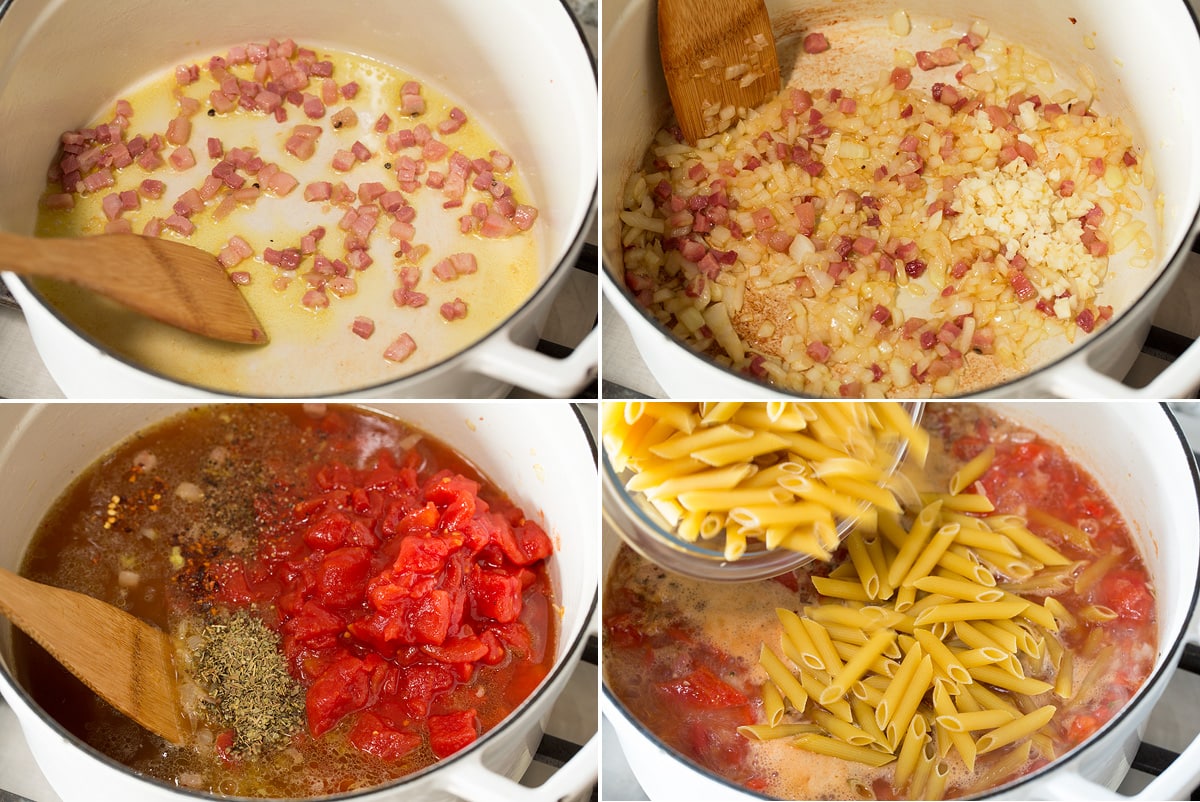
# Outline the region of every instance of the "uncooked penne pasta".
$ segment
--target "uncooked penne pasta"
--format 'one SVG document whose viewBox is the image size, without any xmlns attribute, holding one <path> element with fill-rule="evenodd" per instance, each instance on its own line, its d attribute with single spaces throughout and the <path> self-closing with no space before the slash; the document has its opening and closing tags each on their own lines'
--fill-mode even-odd
<svg viewBox="0 0 1200 802">
<path fill-rule="evenodd" d="M 990 468 L 995 456 L 995 447 L 989 444 L 977 455 L 957 470 L 951 477 L 949 483 L 949 492 L 954 495 L 958 495 L 971 486 Z"/>
<path fill-rule="evenodd" d="M 799 680 L 791 672 L 774 652 L 764 644 L 760 650 L 759 663 L 767 673 L 770 681 L 792 705 L 795 710 L 803 712 L 807 704 L 808 696 Z"/>
<path fill-rule="evenodd" d="M 1054 705 L 1047 705 L 1007 723 L 980 736 L 976 743 L 980 754 L 989 752 L 1012 743 L 1018 740 L 1032 735 L 1050 722 L 1057 709 Z"/>
<path fill-rule="evenodd" d="M 855 746 L 830 737 L 814 734 L 804 734 L 797 737 L 793 742 L 796 747 L 823 754 L 873 766 L 882 766 L 895 761 L 895 756 L 889 752 L 873 749 L 863 746 Z"/>
</svg>

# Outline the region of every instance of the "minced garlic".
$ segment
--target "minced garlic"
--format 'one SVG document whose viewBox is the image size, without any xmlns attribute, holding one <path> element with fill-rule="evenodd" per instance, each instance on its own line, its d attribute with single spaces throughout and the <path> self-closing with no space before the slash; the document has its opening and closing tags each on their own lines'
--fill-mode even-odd
<svg viewBox="0 0 1200 802">
<path fill-rule="evenodd" d="M 1094 288 L 1103 276 L 1106 262 L 1091 255 L 1081 241 L 1082 226 L 1080 219 L 1091 207 L 1091 202 L 1078 196 L 1062 196 L 1055 187 L 1056 178 L 1018 158 L 1001 167 L 980 170 L 959 182 L 952 207 L 961 214 L 954 218 L 953 238 L 983 235 L 996 236 L 1004 246 L 1004 258 L 1011 260 L 1018 252 L 1033 268 L 1042 281 L 1033 281 L 1042 298 L 1052 299 L 1071 289 L 1074 296 L 1081 294 L 1073 290 L 1082 282 Z M 1070 302 L 1053 304 L 1056 317 L 1067 319 L 1073 316 Z"/>
</svg>

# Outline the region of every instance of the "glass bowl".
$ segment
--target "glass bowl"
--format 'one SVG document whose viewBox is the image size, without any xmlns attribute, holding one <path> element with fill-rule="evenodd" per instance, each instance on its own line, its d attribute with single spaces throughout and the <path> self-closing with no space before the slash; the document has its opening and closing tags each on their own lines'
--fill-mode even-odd
<svg viewBox="0 0 1200 802">
<path fill-rule="evenodd" d="M 682 539 L 641 493 L 627 490 L 625 484 L 632 472 L 615 470 L 604 447 L 602 453 L 603 515 L 605 520 L 634 551 L 669 571 L 696 579 L 723 582 L 748 582 L 777 576 L 803 566 L 815 559 L 812 555 L 783 548 L 768 549 L 757 539 L 738 560 L 726 559 L 723 535 L 694 541 Z M 885 476 L 891 476 L 902 463 L 907 451 L 907 441 L 899 437 L 884 466 Z M 839 542 L 857 526 L 856 518 L 839 518 L 836 533 Z M 925 402 L 904 402 L 902 406 L 915 423 L 920 423 Z M 821 403 L 840 403 L 835 400 Z"/>
</svg>

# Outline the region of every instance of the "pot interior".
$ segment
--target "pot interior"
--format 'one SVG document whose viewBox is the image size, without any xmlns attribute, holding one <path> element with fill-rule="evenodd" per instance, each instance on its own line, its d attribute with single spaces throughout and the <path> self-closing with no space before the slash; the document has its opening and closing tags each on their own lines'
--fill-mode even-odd
<svg viewBox="0 0 1200 802">
<path fill-rule="evenodd" d="M 1155 244 L 1153 263 L 1143 269 L 1129 265 L 1134 248 L 1112 255 L 1107 276 L 1096 303 L 1114 306 L 1113 328 L 1143 297 L 1149 296 L 1143 324 L 1165 291 L 1169 269 L 1180 264 L 1194 233 L 1200 201 L 1200 157 L 1186 133 L 1200 125 L 1200 87 L 1187 77 L 1200 67 L 1200 35 L 1187 2 L 1168 0 L 1135 10 L 1118 2 L 1035 4 L 1015 15 L 1002 0 L 974 0 L 967 4 L 945 0 L 918 0 L 903 5 L 912 20 L 913 33 L 902 39 L 889 32 L 888 22 L 894 6 L 863 0 L 841 3 L 771 0 L 767 2 L 779 47 L 782 76 L 785 83 L 804 34 L 816 30 L 829 32 L 831 40 L 854 42 L 853 58 L 800 59 L 799 86 L 828 88 L 872 84 L 883 69 L 891 70 L 895 46 L 911 51 L 936 46 L 949 35 L 945 29 L 930 32 L 930 21 L 950 20 L 958 31 L 977 19 L 987 23 L 991 36 L 1022 45 L 1053 62 L 1057 75 L 1076 88 L 1083 85 L 1076 65 L 1085 65 L 1095 78 L 1098 109 L 1117 115 L 1133 129 L 1134 141 L 1146 149 L 1143 167 L 1154 176 L 1149 204 L 1140 211 Z M 669 118 L 670 104 L 659 63 L 653 4 L 637 0 L 617 0 L 605 11 L 612 22 L 604 37 L 603 195 L 606 206 L 601 234 L 606 264 L 618 291 L 611 294 L 620 312 L 642 335 L 648 324 L 670 342 L 648 359 L 657 375 L 659 360 L 680 360 L 679 350 L 695 353 L 665 332 L 625 289 L 620 216 L 628 176 L 641 164 L 654 133 Z M 1027 361 L 1031 372 L 1082 349 L 1106 330 L 1099 328 L 1096 335 L 1048 339 L 1033 348 Z M 1022 376 L 976 379 L 963 392 L 985 391 L 991 382 L 1016 383 Z M 1127 370 L 1137 349 L 1125 349 L 1115 372 Z M 678 388 L 677 367 L 661 367 L 667 383 Z M 922 70 L 913 68 L 914 87 L 922 80 Z M 1161 211 L 1151 208 L 1160 195 Z"/>
<path fill-rule="evenodd" d="M 533 407 L 489 404 L 392 404 L 373 404 L 369 408 L 414 425 L 463 455 L 545 528 L 556 548 L 549 567 L 556 600 L 558 634 L 554 668 L 525 701 L 477 743 L 484 748 L 551 688 L 561 690 L 584 637 L 597 597 L 597 568 L 594 557 L 599 515 L 596 508 L 595 469 L 591 439 L 577 412 L 564 402 L 536 406 L 537 428 L 530 424 Z M 74 478 L 124 438 L 187 408 L 170 404 L 0 405 L 0 462 L 0 496 L 9 512 L 9 525 L 0 543 L 0 565 L 15 571 L 21 564 L 30 539 L 47 509 Z M 49 726 L 45 714 L 14 679 L 11 624 L 0 620 L 0 687 L 19 713 L 24 727 L 36 717 L 38 730 Z M 85 754 L 97 756 L 71 736 L 66 738 Z M 534 431 L 546 432 L 546 436 L 532 437 Z"/>
<path fill-rule="evenodd" d="M 1082 757 L 1079 765 L 1084 777 L 1116 787 L 1129 767 L 1097 749 L 1088 754 L 1088 747 L 1140 730 L 1173 671 L 1192 621 L 1200 586 L 1200 478 L 1186 440 L 1165 407 L 1149 402 L 1121 403 L 989 403 L 995 410 L 1063 446 L 1069 455 L 1091 473 L 1122 514 L 1149 572 L 1157 598 L 1158 649 L 1151 673 L 1122 711 L 1069 754 Z M 605 682 L 608 710 L 620 717 L 618 729 L 625 753 L 653 746 L 660 762 L 667 760 L 673 768 L 660 778 L 638 776 L 647 789 L 685 780 L 720 798 L 761 798 L 681 758 L 631 715 Z M 1029 798 L 1035 779 L 1063 765 L 1064 757 L 992 793 L 1009 790 L 1019 798 Z M 606 577 L 622 544 L 619 534 L 606 525 L 603 535 L 603 558 Z M 641 767 L 656 765 L 635 754 L 630 762 Z"/>
<path fill-rule="evenodd" d="M 432 330 L 412 309 L 407 324 L 427 345 L 405 364 L 382 365 L 379 356 L 399 331 L 373 338 L 368 359 L 347 360 L 324 350 L 340 340 L 341 326 L 322 331 L 320 318 L 294 335 L 277 325 L 274 349 L 231 349 L 179 333 L 110 305 L 44 287 L 55 299 L 51 331 L 71 337 L 70 330 L 133 363 L 194 386 L 254 397 L 310 397 L 344 393 L 381 384 L 439 365 L 510 320 L 554 274 L 573 247 L 590 213 L 595 187 L 596 87 L 585 43 L 563 3 L 545 0 L 497 13 L 457 0 L 426 9 L 407 2 L 372 3 L 359 0 L 340 5 L 239 4 L 231 0 L 181 7 L 164 16 L 154 4 L 138 0 L 113 6 L 103 15 L 91 14 L 85 3 L 68 0 L 46 5 L 16 0 L 0 18 L 0 122 L 23 133 L 0 144 L 0 162 L 10 190 L 0 202 L 0 228 L 23 234 L 32 233 L 47 172 L 61 133 L 86 124 L 147 77 L 226 52 L 233 45 L 291 37 L 303 46 L 322 47 L 377 60 L 408 72 L 462 106 L 516 164 L 538 217 L 531 233 L 534 244 L 506 247 L 504 261 L 513 260 L 514 279 L 480 297 L 478 322 L 434 335 L 444 325 L 433 303 Z M 381 325 L 397 312 L 390 293 L 397 286 L 390 259 L 377 276 L 362 272 L 356 305 Z M 268 215 L 248 208 L 248 236 L 263 228 L 254 247 L 261 251 L 284 220 L 314 220 L 315 208 L 296 190 Z M 426 268 L 451 253 L 453 235 L 439 226 L 421 233 L 434 246 Z M 329 369 L 323 376 L 294 366 L 307 361 L 297 350 L 307 341 L 309 354 L 318 348 Z M 261 277 L 248 291 L 273 308 L 268 279 Z M 100 60 L 94 58 L 96 41 L 119 43 Z M 284 129 L 305 121 L 295 108 Z M 502 297 L 493 311 L 483 314 L 483 304 Z M 552 45 L 526 48 L 527 37 Z M 365 179 L 350 174 L 345 178 L 352 188 Z M 385 235 L 390 220 L 384 219 L 374 241 Z M 387 242 L 372 250 L 381 262 Z M 228 366 L 201 368 L 198 359 Z M 155 26 L 138 25 L 137 20 L 158 19 Z M 34 305 L 48 303 L 38 291 Z M 131 131 L 139 130 L 136 107 Z"/>
</svg>

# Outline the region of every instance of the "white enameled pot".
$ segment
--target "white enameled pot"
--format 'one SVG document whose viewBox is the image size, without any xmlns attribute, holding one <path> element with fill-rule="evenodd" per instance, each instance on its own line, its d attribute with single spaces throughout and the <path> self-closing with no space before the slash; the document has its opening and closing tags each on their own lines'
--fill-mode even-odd
<svg viewBox="0 0 1200 802">
<path fill-rule="evenodd" d="M 0 197 L 0 228 L 19 234 L 31 234 L 46 173 L 61 132 L 78 127 L 106 100 L 142 78 L 200 54 L 222 52 L 233 44 L 287 37 L 398 64 L 445 87 L 484 118 L 521 166 L 539 209 L 541 264 L 537 290 L 478 343 L 411 376 L 376 386 L 343 386 L 337 393 L 357 397 L 487 397 L 504 395 L 514 384 L 547 396 L 570 397 L 594 375 L 598 358 L 597 336 L 590 336 L 565 360 L 552 359 L 534 350 L 548 314 L 578 256 L 596 209 L 597 98 L 595 68 L 584 35 L 562 0 L 528 0 L 513 4 L 481 4 L 474 0 L 303 2 L 221 0 L 165 4 L 144 0 L 109 1 L 101 14 L 86 0 L 13 0 L 0 4 L 0 127 L 9 132 L 0 142 L 0 171 L 6 191 Z M 8 273 L 3 278 L 24 311 L 35 344 L 50 373 L 69 398 L 193 398 L 212 394 L 156 374 L 109 353 L 64 321 L 26 282 Z"/>
<path fill-rule="evenodd" d="M 1150 714 L 1166 687 L 1186 643 L 1200 644 L 1200 626 L 1194 616 L 1200 567 L 1200 478 L 1183 432 L 1164 406 L 1146 401 L 1111 402 L 998 402 L 997 409 L 1059 443 L 1094 475 L 1124 515 L 1150 571 L 1158 600 L 1159 645 L 1151 676 L 1126 707 L 1073 752 L 1022 779 L 993 790 L 988 797 L 1022 799 L 1123 799 L 1113 792 L 1128 771 Z M 734 785 L 679 757 L 632 717 L 605 684 L 602 711 L 613 726 L 635 777 L 652 800 L 751 800 L 764 798 Z M 1136 798 L 1148 800 L 1187 799 L 1200 778 L 1200 736 Z M 604 531 L 605 565 L 609 567 L 620 543 L 617 534 Z"/>
<path fill-rule="evenodd" d="M 427 769 L 380 788 L 331 798 L 375 802 L 404 799 L 531 800 L 550 802 L 587 794 L 597 779 L 598 741 L 595 737 L 543 785 L 531 789 L 515 782 L 529 765 L 543 734 L 543 724 L 578 662 L 597 600 L 596 548 L 599 523 L 594 442 L 577 410 L 562 402 L 474 404 L 375 404 L 370 406 L 429 432 L 468 458 L 546 528 L 556 547 L 550 570 L 561 613 L 556 660 L 551 672 L 524 703 L 472 746 Z M 6 511 L 6 523 L 0 539 L 0 565 L 16 571 L 38 522 L 51 503 L 75 476 L 126 436 L 186 408 L 176 404 L 39 404 L 0 404 L 0 504 Z M 50 719 L 15 680 L 12 672 L 11 627 L 0 619 L 0 692 L 14 711 L 29 747 L 49 783 L 65 802 L 90 802 L 97 799 L 157 802 L 213 798 L 140 776 L 79 741 Z"/>
<path fill-rule="evenodd" d="M 1096 76 L 1099 96 L 1107 109 L 1132 122 L 1136 140 L 1146 145 L 1164 201 L 1162 225 L 1155 245 L 1160 261 L 1150 268 L 1111 271 L 1100 303 L 1111 303 L 1118 310 L 1113 320 L 1095 334 L 1039 350 L 1031 360 L 1035 368 L 1023 376 L 980 392 L 980 396 L 1035 397 L 1181 397 L 1191 395 L 1200 383 L 1200 348 L 1192 347 L 1150 385 L 1138 391 L 1119 383 L 1138 355 L 1154 313 L 1177 277 L 1196 233 L 1200 194 L 1200 101 L 1200 36 L 1188 0 L 1155 0 L 1135 4 L 1114 0 L 1068 0 L 1023 4 L 1018 14 L 1006 0 L 915 0 L 901 4 L 915 19 L 986 20 L 993 35 L 1023 44 L 1065 66 L 1071 76 L 1077 64 L 1087 64 Z M 690 350 L 642 310 L 625 287 L 618 215 L 626 181 L 669 112 L 669 101 L 658 57 L 654 3 L 647 0 L 610 0 L 606 5 L 601 39 L 603 64 L 602 245 L 606 270 L 603 291 L 623 319 L 653 376 L 669 397 L 779 398 L 779 390 L 730 371 Z M 879 19 L 882 31 L 896 5 L 862 0 L 834 4 L 823 0 L 766 0 L 778 36 L 787 37 L 809 25 L 857 19 Z M 877 73 L 855 75 L 856 64 L 838 65 L 846 83 L 873 79 Z M 901 39 L 879 42 L 888 54 Z"/>
</svg>

